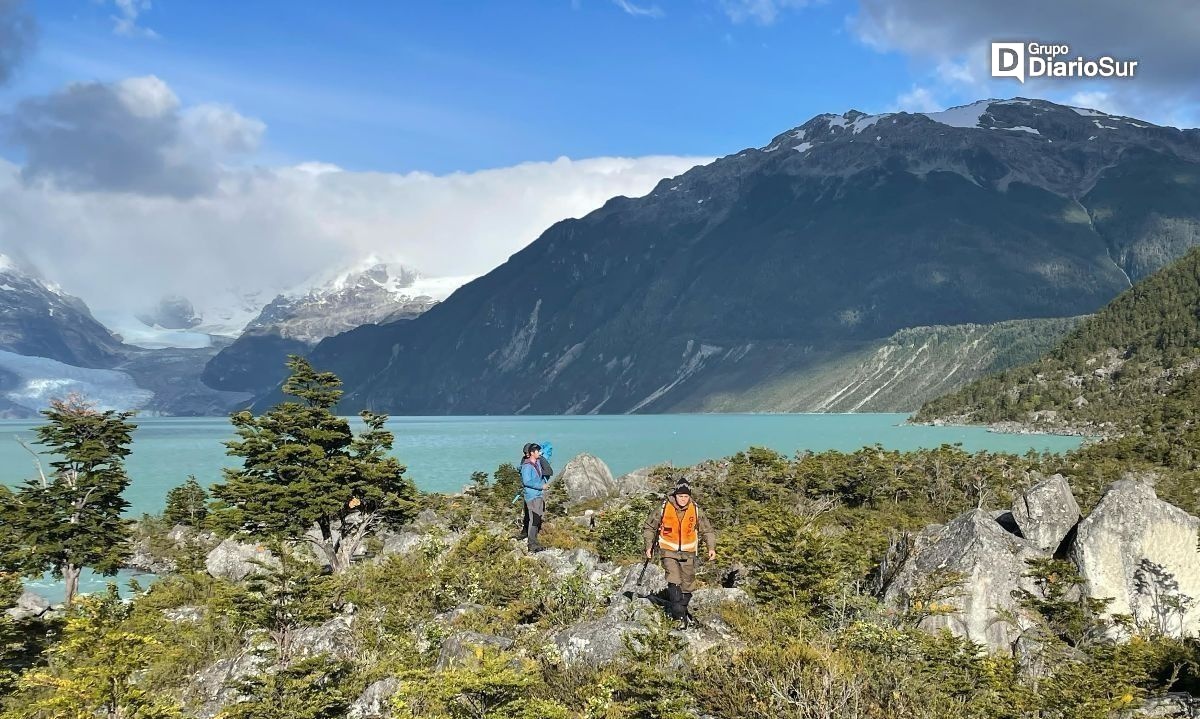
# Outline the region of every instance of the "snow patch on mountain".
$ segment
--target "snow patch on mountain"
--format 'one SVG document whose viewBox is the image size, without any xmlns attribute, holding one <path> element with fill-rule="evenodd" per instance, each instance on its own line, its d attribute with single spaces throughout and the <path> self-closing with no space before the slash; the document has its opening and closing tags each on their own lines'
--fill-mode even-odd
<svg viewBox="0 0 1200 719">
<path fill-rule="evenodd" d="M 954 107 L 940 112 L 926 113 L 920 113 L 932 120 L 948 126 L 963 128 L 977 128 L 983 115 L 987 112 L 990 106 L 996 100 L 983 100 L 966 105 Z"/>
<path fill-rule="evenodd" d="M 120 336 L 125 344 L 146 349 L 157 349 L 172 348 L 195 349 L 210 347 L 213 343 L 212 334 L 194 329 L 176 329 L 164 328 L 157 325 L 149 326 L 135 316 L 126 313 L 109 311 L 97 313 L 96 318 L 114 333 Z"/>
<path fill-rule="evenodd" d="M 116 370 L 80 368 L 47 358 L 26 356 L 0 350 L 0 370 L 15 377 L 15 386 L 2 392 L 6 400 L 36 412 L 48 406 L 51 399 L 64 397 L 72 393 L 82 394 L 100 410 L 127 410 L 141 408 L 153 398 L 153 392 L 138 387 L 130 375 Z"/>
</svg>

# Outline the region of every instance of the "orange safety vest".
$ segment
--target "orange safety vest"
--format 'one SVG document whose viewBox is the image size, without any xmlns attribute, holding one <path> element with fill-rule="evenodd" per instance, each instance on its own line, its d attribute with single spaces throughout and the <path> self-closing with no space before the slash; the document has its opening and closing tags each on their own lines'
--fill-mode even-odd
<svg viewBox="0 0 1200 719">
<path fill-rule="evenodd" d="M 698 548 L 698 527 L 697 510 L 695 502 L 690 502 L 682 514 L 677 513 L 676 508 L 670 503 L 665 503 L 659 530 L 659 544 L 660 548 L 671 551 L 696 552 Z"/>
</svg>

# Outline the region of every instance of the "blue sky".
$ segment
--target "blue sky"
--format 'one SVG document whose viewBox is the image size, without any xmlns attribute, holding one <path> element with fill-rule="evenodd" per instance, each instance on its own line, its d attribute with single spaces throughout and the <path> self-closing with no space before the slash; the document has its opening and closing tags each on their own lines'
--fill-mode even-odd
<svg viewBox="0 0 1200 719">
<path fill-rule="evenodd" d="M 86 0 L 35 3 L 41 33 L 38 48 L 5 98 L 49 92 L 71 81 L 112 80 L 153 73 L 168 83 L 184 103 L 226 103 L 268 125 L 262 152 L 283 162 L 315 159 L 361 170 L 445 172 L 503 166 L 561 156 L 719 155 L 766 143 L 772 136 L 823 111 L 886 110 L 912 81 L 904 57 L 866 47 L 846 26 L 857 6 L 841 0 L 779 13 L 770 24 L 750 17 L 736 21 L 720 2 L 663 2 L 645 15 L 633 14 L 610 0 L 506 0 L 502 2 L 267 2 L 233 3 L 157 0 L 136 18 L 141 32 L 114 33 L 115 6 Z"/>
<path fill-rule="evenodd" d="M 562 218 L 582 216 L 615 195 L 641 196 L 658 182 L 714 157 L 757 146 L 823 112 L 931 111 L 990 97 L 1039 97 L 1179 126 L 1200 125 L 1200 1 L 1054 0 L 477 0 L 288 0 L 0 0 L 0 252 L 18 255 L 96 308 L 127 312 L 150 306 L 165 294 L 184 294 L 198 305 L 226 307 L 247 291 L 271 294 L 339 268 L 379 259 L 400 263 L 433 277 L 460 278 L 488 272 Z M 990 79 L 987 66 L 991 40 L 1067 42 L 1078 53 L 1135 58 L 1142 62 L 1137 79 L 1123 82 Z"/>
</svg>

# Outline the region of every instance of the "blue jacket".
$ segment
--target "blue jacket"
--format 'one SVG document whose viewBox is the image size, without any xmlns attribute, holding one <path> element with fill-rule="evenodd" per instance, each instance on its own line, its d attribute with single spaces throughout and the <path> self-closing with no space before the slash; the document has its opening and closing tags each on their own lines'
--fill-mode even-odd
<svg viewBox="0 0 1200 719">
<path fill-rule="evenodd" d="M 528 462 L 523 462 L 520 469 L 523 487 L 524 487 L 524 499 L 527 501 L 543 497 L 543 491 L 547 484 L 543 479 L 539 465 Z"/>
</svg>

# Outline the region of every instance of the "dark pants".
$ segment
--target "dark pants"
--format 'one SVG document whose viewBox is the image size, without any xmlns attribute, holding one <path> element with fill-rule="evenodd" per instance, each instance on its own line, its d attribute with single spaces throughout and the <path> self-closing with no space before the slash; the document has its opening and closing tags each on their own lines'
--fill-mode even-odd
<svg viewBox="0 0 1200 719">
<path fill-rule="evenodd" d="M 545 502 L 543 498 L 538 498 L 525 501 L 525 517 L 526 531 L 528 538 L 528 548 L 532 550 L 540 548 L 538 537 L 543 521 Z"/>
<path fill-rule="evenodd" d="M 696 554 L 688 552 L 682 552 L 664 551 L 661 558 L 668 583 L 667 591 L 670 604 L 669 610 L 672 618 L 680 620 L 686 618 L 695 580 Z"/>
</svg>

